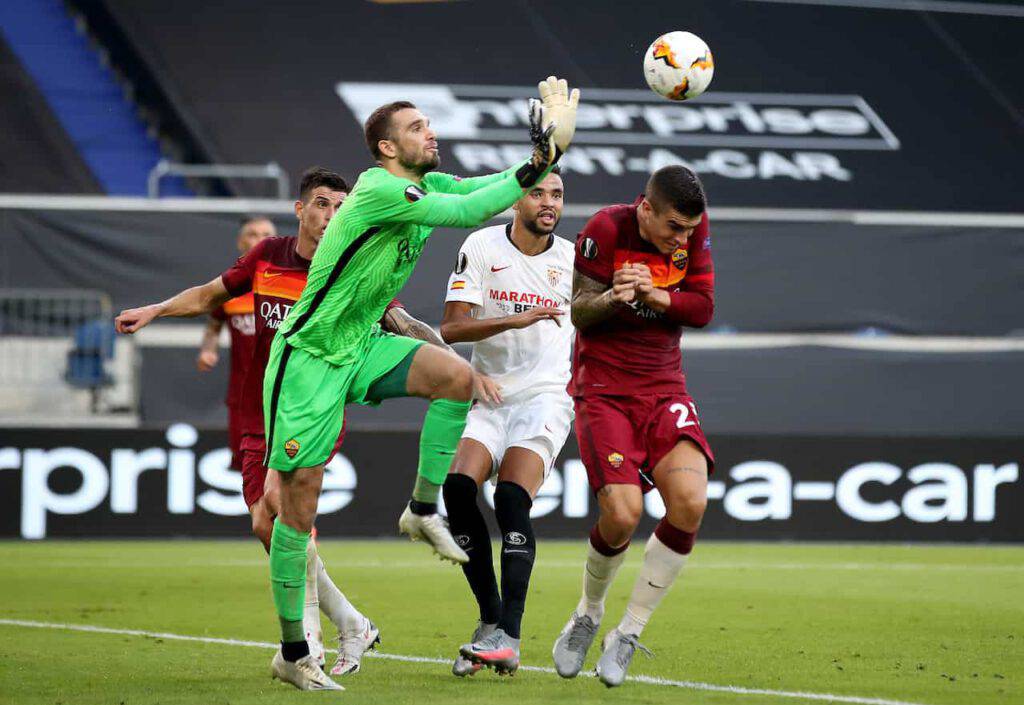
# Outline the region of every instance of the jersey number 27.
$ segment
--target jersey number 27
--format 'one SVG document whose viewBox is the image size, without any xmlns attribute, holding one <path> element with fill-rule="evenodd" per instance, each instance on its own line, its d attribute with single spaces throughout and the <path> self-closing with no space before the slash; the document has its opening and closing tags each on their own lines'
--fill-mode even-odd
<svg viewBox="0 0 1024 705">
<path fill-rule="evenodd" d="M 678 414 L 675 426 L 680 429 L 698 425 L 697 412 L 694 402 L 690 402 L 688 408 L 686 404 L 680 403 L 675 403 L 668 408 L 670 412 Z M 691 410 L 693 420 L 690 420 Z"/>
</svg>

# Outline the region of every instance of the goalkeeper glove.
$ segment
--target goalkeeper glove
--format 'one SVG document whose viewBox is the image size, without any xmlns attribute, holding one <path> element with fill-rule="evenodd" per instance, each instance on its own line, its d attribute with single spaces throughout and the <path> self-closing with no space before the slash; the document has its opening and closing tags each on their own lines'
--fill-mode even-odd
<svg viewBox="0 0 1024 705">
<path fill-rule="evenodd" d="M 531 159 L 516 171 L 515 175 L 520 187 L 526 189 L 532 187 L 539 179 L 544 172 L 556 162 L 559 155 L 556 145 L 552 137 L 557 127 L 554 123 L 547 119 L 543 103 L 536 99 L 529 99 L 528 104 L 528 113 L 530 129 L 530 137 L 533 148 Z"/>
<path fill-rule="evenodd" d="M 554 76 L 550 76 L 546 80 L 539 83 L 538 88 L 544 106 L 545 120 L 544 127 L 554 123 L 555 127 L 552 137 L 557 149 L 556 161 L 567 150 L 575 132 L 577 110 L 579 102 L 580 93 L 579 89 L 573 89 L 570 94 L 566 79 L 558 79 Z"/>
</svg>

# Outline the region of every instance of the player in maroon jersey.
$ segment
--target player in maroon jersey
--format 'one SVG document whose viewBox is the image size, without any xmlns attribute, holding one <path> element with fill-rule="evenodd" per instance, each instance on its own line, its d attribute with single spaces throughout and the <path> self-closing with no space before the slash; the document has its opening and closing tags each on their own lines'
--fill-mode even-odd
<svg viewBox="0 0 1024 705">
<path fill-rule="evenodd" d="M 202 372 L 208 372 L 216 366 L 219 360 L 219 338 L 224 323 L 228 323 L 231 345 L 231 352 L 228 389 L 225 401 L 228 411 L 228 430 L 232 469 L 241 472 L 242 468 L 241 444 L 243 433 L 239 407 L 243 385 L 253 354 L 255 339 L 255 325 L 252 293 L 249 292 L 226 302 L 210 314 L 196 361 L 197 369 Z M 236 246 L 243 256 L 263 239 L 276 236 L 276 228 L 267 216 L 251 215 L 242 219 L 237 237 Z"/>
<path fill-rule="evenodd" d="M 295 209 L 300 226 L 297 238 L 266 238 L 221 275 L 204 285 L 192 287 L 161 303 L 123 311 L 114 322 L 118 332 L 132 334 L 159 317 L 193 316 L 211 312 L 232 298 L 251 292 L 254 300 L 255 345 L 247 379 L 243 382 L 239 411 L 241 415 L 243 495 L 252 515 L 253 531 L 268 550 L 272 523 L 279 510 L 278 475 L 268 473 L 263 463 L 265 448 L 262 400 L 262 382 L 271 343 L 277 329 L 304 288 L 310 261 L 327 226 L 349 190 L 341 176 L 322 168 L 309 169 L 303 176 Z M 304 615 L 311 652 L 323 659 L 323 648 L 319 633 L 318 605 L 338 627 L 340 643 L 337 660 L 330 672 L 334 675 L 352 674 L 360 670 L 360 656 L 378 640 L 378 629 L 351 605 L 327 574 L 311 540 L 307 560 L 306 610 Z M 410 316 L 395 300 L 380 323 L 389 331 L 445 345 L 433 329 Z M 343 428 L 335 448 L 339 448 L 345 433 Z"/>
<path fill-rule="evenodd" d="M 591 532 L 582 599 L 553 647 L 557 673 L 568 678 L 578 674 L 603 616 L 605 597 L 642 514 L 644 493 L 656 487 L 667 509 L 647 543 L 643 563 L 622 621 L 605 635 L 597 672 L 607 686 L 621 685 L 639 642 L 638 637 L 651 615 L 680 572 L 694 544 L 706 504 L 707 478 L 714 461 L 681 369 L 680 337 L 683 327 L 704 327 L 713 314 L 713 272 L 705 194 L 697 175 L 683 166 L 668 166 L 653 173 L 642 196 L 632 204 L 611 206 L 594 215 L 577 238 L 571 317 L 577 333 L 569 392 L 575 399 L 577 437 L 582 459 L 599 503 L 600 517 Z"/>
</svg>

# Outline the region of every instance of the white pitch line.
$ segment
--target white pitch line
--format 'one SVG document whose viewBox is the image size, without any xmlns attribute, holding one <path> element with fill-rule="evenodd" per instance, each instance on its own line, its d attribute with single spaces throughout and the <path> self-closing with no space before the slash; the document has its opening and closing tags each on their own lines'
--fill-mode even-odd
<svg viewBox="0 0 1024 705">
<path fill-rule="evenodd" d="M 704 691 L 731 693 L 739 695 L 757 695 L 793 699 L 842 703 L 849 703 L 853 705 L 923 705 L 917 703 L 879 698 L 796 691 L 790 691 L 730 686 L 691 681 L 673 680 L 647 676 L 628 676 L 627 680 L 638 683 Z M 106 634 L 136 636 L 169 640 L 271 649 L 277 649 L 277 644 L 255 641 L 185 635 L 171 633 L 129 629 L 121 629 L 88 625 L 43 622 L 12 619 L 0 619 L 0 625 Z M 451 659 L 368 652 L 367 656 L 388 660 L 412 663 L 449 664 Z M 521 666 L 520 670 L 556 675 L 553 668 L 530 666 Z"/>
<path fill-rule="evenodd" d="M 873 563 L 855 562 L 833 563 L 806 563 L 790 562 L 768 563 L 746 562 L 710 562 L 702 563 L 694 561 L 688 564 L 688 570 L 826 571 L 930 571 L 953 572 L 1024 572 L 1024 564 Z M 342 569 L 387 569 L 404 570 L 412 568 L 423 569 L 451 570 L 450 566 L 431 560 L 391 561 L 374 560 L 350 561 L 342 560 L 331 560 L 331 567 Z M 140 567 L 166 567 L 165 563 L 147 562 L 126 564 L 76 560 L 72 561 L 48 561 L 47 566 L 53 568 L 83 568 L 108 569 L 113 568 L 136 569 Z M 175 565 L 191 567 L 204 566 L 225 568 L 252 567 L 266 567 L 266 559 L 220 561 L 219 560 L 183 560 Z M 536 560 L 535 568 L 583 568 L 583 560 Z M 642 563 L 638 559 L 624 561 L 623 568 L 638 568 Z"/>
</svg>

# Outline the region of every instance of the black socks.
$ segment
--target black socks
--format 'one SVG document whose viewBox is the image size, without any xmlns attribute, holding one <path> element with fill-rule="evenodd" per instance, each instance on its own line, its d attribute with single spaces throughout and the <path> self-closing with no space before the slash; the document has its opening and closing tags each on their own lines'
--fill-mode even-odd
<svg viewBox="0 0 1024 705">
<path fill-rule="evenodd" d="M 485 520 L 477 504 L 477 484 L 470 476 L 452 474 L 447 477 L 443 487 L 443 493 L 451 532 L 459 546 L 469 555 L 470 560 L 462 568 L 480 608 L 480 618 L 484 623 L 493 624 L 498 622 L 501 615 L 501 602 L 493 566 L 490 538 Z"/>
<path fill-rule="evenodd" d="M 502 534 L 501 553 L 501 585 L 502 611 L 499 626 L 509 637 L 520 639 L 520 627 L 535 556 L 536 545 L 529 514 L 533 501 L 525 489 L 513 482 L 502 481 L 498 483 L 494 498 L 496 518 Z"/>
<path fill-rule="evenodd" d="M 306 656 L 310 653 L 307 641 L 303 639 L 302 641 L 292 642 L 281 642 L 282 655 L 285 661 L 295 662 Z"/>
<path fill-rule="evenodd" d="M 436 502 L 422 502 L 414 499 L 409 501 L 409 509 L 414 515 L 424 516 L 437 513 L 437 506 Z"/>
</svg>

